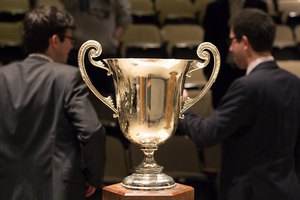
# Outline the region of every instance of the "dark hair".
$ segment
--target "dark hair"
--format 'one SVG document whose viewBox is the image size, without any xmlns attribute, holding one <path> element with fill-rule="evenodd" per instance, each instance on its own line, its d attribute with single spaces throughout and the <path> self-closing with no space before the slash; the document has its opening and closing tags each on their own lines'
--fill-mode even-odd
<svg viewBox="0 0 300 200">
<path fill-rule="evenodd" d="M 246 36 L 254 51 L 258 52 L 262 52 L 266 51 L 270 52 L 272 50 L 273 44 L 275 38 L 276 30 L 276 25 L 271 16 L 267 13 L 261 10 L 254 8 L 247 8 L 242 10 L 237 14 L 230 19 L 229 24 L 238 40 L 239 41 L 241 40 L 242 36 Z"/>
<path fill-rule="evenodd" d="M 26 14 L 23 24 L 23 33 L 24 45 L 25 49 L 28 54 L 33 53 L 44 53 L 47 49 L 49 45 L 49 38 L 56 34 L 58 35 L 60 40 L 64 42 L 64 36 L 68 28 L 73 30 L 77 27 L 74 19 L 68 12 L 60 10 L 53 6 L 42 6 L 37 8 Z"/>
</svg>

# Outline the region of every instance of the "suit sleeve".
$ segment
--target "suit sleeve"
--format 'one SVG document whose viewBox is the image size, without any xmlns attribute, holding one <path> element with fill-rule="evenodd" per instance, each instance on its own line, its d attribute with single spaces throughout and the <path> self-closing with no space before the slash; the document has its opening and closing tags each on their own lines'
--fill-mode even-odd
<svg viewBox="0 0 300 200">
<path fill-rule="evenodd" d="M 185 111 L 185 118 L 182 120 L 180 120 L 179 129 L 182 133 L 188 134 L 198 145 L 205 148 L 213 146 L 219 143 L 236 131 L 242 126 L 248 122 L 250 118 L 252 112 L 249 106 L 249 99 L 247 96 L 247 90 L 244 84 L 239 81 L 235 81 L 228 90 L 228 91 L 220 103 L 220 107 L 216 109 L 213 115 L 207 118 L 202 118 L 197 116 L 190 111 Z"/>
<path fill-rule="evenodd" d="M 89 91 L 86 85 L 83 81 L 78 70 L 75 75 L 71 80 L 66 91 L 65 100 L 65 112 L 68 117 L 69 121 L 76 130 L 78 139 L 81 144 L 81 149 L 87 177 L 87 181 L 96 188 L 100 188 L 103 176 L 105 163 L 105 149 L 106 139 L 105 130 L 98 118 L 97 114 L 88 98 Z"/>
</svg>

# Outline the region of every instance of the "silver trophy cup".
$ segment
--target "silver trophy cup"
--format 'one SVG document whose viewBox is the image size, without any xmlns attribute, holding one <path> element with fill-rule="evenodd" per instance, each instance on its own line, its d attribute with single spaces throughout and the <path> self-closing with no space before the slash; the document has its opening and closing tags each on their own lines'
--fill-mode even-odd
<svg viewBox="0 0 300 200">
<path fill-rule="evenodd" d="M 124 59 L 117 58 L 113 59 L 102 59 L 107 65 L 99 61 L 92 59 L 100 56 L 102 52 L 102 47 L 98 42 L 91 40 L 84 43 L 79 50 L 78 58 L 79 68 L 83 79 L 92 92 L 105 104 L 114 112 L 114 117 L 118 118 L 120 128 L 126 138 L 131 142 L 139 145 L 144 154 L 144 160 L 135 169 L 135 173 L 129 176 L 125 177 L 121 185 L 128 189 L 145 190 L 159 190 L 171 188 L 176 185 L 172 177 L 162 173 L 163 167 L 158 165 L 155 161 L 154 154 L 159 145 L 167 141 L 174 133 L 177 128 L 180 118 L 184 117 L 183 113 L 206 94 L 216 79 L 220 66 L 220 56 L 216 47 L 210 43 L 203 43 L 198 46 L 197 55 L 204 61 L 173 59 L 136 59 L 132 58 Z M 212 74 L 206 85 L 195 98 L 187 98 L 182 108 L 182 95 L 186 76 L 190 76 L 193 71 L 205 67 L 208 63 L 210 59 L 210 54 L 205 49 L 211 50 L 214 58 L 214 66 Z M 102 96 L 93 85 L 87 74 L 84 63 L 85 52 L 89 50 L 88 59 L 95 66 L 107 70 L 107 75 L 112 75 L 114 81 L 116 101 L 116 107 L 110 96 L 106 97 Z"/>
</svg>

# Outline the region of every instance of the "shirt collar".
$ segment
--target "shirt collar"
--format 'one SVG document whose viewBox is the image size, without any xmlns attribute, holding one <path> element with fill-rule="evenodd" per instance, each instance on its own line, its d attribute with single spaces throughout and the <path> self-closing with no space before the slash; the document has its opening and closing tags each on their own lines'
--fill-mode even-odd
<svg viewBox="0 0 300 200">
<path fill-rule="evenodd" d="M 41 53 L 33 53 L 28 55 L 30 56 L 28 57 L 40 57 L 45 59 L 51 62 L 54 62 L 53 59 L 46 55 Z"/>
<path fill-rule="evenodd" d="M 264 56 L 266 57 L 261 57 L 255 60 L 249 64 L 246 71 L 246 75 L 250 74 L 253 69 L 260 64 L 267 61 L 274 61 L 274 57 L 272 56 Z"/>
</svg>

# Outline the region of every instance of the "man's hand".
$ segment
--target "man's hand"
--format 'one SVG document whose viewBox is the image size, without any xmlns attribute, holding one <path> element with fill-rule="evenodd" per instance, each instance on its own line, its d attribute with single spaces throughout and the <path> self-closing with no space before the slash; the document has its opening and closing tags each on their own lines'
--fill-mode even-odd
<svg viewBox="0 0 300 200">
<path fill-rule="evenodd" d="M 94 193 L 96 189 L 96 188 L 91 185 L 87 182 L 86 185 L 87 188 L 86 193 L 86 197 L 88 197 L 92 195 L 93 193 L 94 195 Z"/>
</svg>

